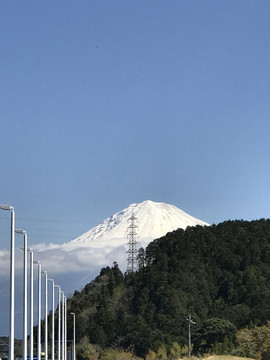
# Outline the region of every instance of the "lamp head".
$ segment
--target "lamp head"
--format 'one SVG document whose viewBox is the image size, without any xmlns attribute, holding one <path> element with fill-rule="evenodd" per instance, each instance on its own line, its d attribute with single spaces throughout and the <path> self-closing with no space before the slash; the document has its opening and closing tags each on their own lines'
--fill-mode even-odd
<svg viewBox="0 0 270 360">
<path fill-rule="evenodd" d="M 14 207 L 9 205 L 4 204 L 0 204 L 0 209 L 5 210 L 9 210 L 14 211 Z"/>
<path fill-rule="evenodd" d="M 15 233 L 25 235 L 27 234 L 27 231 L 23 229 L 17 229 L 16 228 Z"/>
</svg>

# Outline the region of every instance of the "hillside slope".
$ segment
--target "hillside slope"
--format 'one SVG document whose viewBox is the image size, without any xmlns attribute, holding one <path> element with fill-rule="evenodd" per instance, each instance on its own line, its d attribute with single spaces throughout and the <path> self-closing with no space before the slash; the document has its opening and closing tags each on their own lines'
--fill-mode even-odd
<svg viewBox="0 0 270 360">
<path fill-rule="evenodd" d="M 79 321 L 78 338 L 87 336 L 91 342 L 104 346 L 112 346 L 128 348 L 133 347 L 138 355 L 143 356 L 151 349 L 157 350 L 161 346 L 168 346 L 175 342 L 181 345 L 187 344 L 188 328 L 186 317 L 191 314 L 196 323 L 192 328 L 194 333 L 193 337 L 194 351 L 206 352 L 226 340 L 227 348 L 235 346 L 235 332 L 248 325 L 263 325 L 270 319 L 270 307 L 269 303 L 270 287 L 270 220 L 263 220 L 256 221 L 228 221 L 221 224 L 207 227 L 196 226 L 176 230 L 150 243 L 145 252 L 140 252 L 140 271 L 124 276 L 116 265 L 102 269 L 100 275 L 80 293 L 76 292 L 69 303 L 70 310 L 77 313 Z"/>
</svg>

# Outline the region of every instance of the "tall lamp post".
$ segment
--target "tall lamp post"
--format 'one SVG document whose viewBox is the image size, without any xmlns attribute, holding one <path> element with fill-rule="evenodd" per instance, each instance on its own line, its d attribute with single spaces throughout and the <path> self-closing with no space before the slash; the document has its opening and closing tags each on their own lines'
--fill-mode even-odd
<svg viewBox="0 0 270 360">
<path fill-rule="evenodd" d="M 48 277 L 47 275 L 47 271 L 43 271 L 43 273 L 45 276 L 45 344 L 44 348 L 45 356 L 45 360 L 49 359 L 48 358 L 48 315 L 48 299 L 47 292 L 48 286 L 47 281 Z"/>
<path fill-rule="evenodd" d="M 62 360 L 65 360 L 65 345 L 64 341 L 65 337 L 65 321 L 64 317 L 65 313 L 65 296 L 63 290 L 62 293 Z"/>
<path fill-rule="evenodd" d="M 0 207 L 1 210 L 7 210 L 11 211 L 11 220 L 10 243 L 10 289 L 9 310 L 9 360 L 14 360 L 14 260 L 15 226 L 15 213 L 14 208 L 13 206 L 1 204 Z"/>
<path fill-rule="evenodd" d="M 33 346 L 34 342 L 33 329 L 33 308 L 34 310 L 33 301 L 33 260 L 33 251 L 30 249 L 28 249 L 28 250 L 30 254 L 30 360 L 33 360 Z"/>
<path fill-rule="evenodd" d="M 54 332 L 54 301 L 55 303 L 54 296 L 54 280 L 50 278 L 47 280 L 52 282 L 52 321 L 51 319 L 52 323 L 51 338 L 51 360 L 54 360 L 54 337 L 55 339 Z"/>
<path fill-rule="evenodd" d="M 75 344 L 75 334 L 76 336 L 75 327 L 75 313 L 72 312 L 70 313 L 73 317 L 73 356 L 72 360 L 75 360 L 76 359 Z"/>
<path fill-rule="evenodd" d="M 37 360 L 41 360 L 41 264 L 37 261 L 38 262 L 33 262 L 38 265 L 38 331 L 37 348 Z"/>
<path fill-rule="evenodd" d="M 65 360 L 67 360 L 67 298 L 65 295 Z"/>
<path fill-rule="evenodd" d="M 55 285 L 56 288 L 58 288 L 58 360 L 60 360 L 61 342 L 61 338 L 60 340 L 61 334 L 61 287 L 59 285 Z"/>
<path fill-rule="evenodd" d="M 17 229 L 16 228 L 15 233 L 24 235 L 24 292 L 23 311 L 23 317 L 24 321 L 23 332 L 23 360 L 27 360 L 27 231 L 26 231 L 22 229 Z"/>
</svg>

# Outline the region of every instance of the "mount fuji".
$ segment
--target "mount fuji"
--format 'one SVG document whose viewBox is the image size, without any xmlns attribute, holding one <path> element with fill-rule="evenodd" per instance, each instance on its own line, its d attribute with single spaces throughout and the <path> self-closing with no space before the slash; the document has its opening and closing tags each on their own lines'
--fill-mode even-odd
<svg viewBox="0 0 270 360">
<path fill-rule="evenodd" d="M 73 240 L 60 245 L 53 244 L 49 245 L 38 245 L 34 247 L 38 252 L 39 257 L 44 258 L 44 261 L 50 261 L 49 267 L 55 272 L 60 273 L 74 271 L 86 270 L 94 266 L 101 267 L 111 265 L 115 261 L 118 263 L 121 270 L 125 272 L 126 262 L 126 253 L 128 246 L 127 229 L 130 224 L 129 220 L 133 213 L 136 218 L 138 247 L 146 247 L 151 241 L 164 235 L 168 232 L 181 228 L 185 229 L 188 226 L 194 226 L 198 225 L 205 226 L 209 224 L 190 215 L 175 206 L 160 202 L 155 202 L 149 200 L 136 204 L 132 204 L 126 208 L 106 219 L 101 223 Z"/>
<path fill-rule="evenodd" d="M 65 248 L 82 247 L 88 246 L 101 247 L 114 244 L 117 245 L 127 243 L 127 229 L 130 224 L 129 220 L 133 213 L 137 220 L 137 232 L 139 242 L 147 243 L 166 234 L 166 233 L 180 228 L 184 229 L 188 226 L 205 225 L 209 225 L 209 224 L 190 215 L 175 206 L 160 202 L 155 202 L 148 200 L 138 204 L 133 204 L 121 211 L 106 219 L 100 224 L 70 242 L 65 244 Z"/>
<path fill-rule="evenodd" d="M 60 245 L 55 244 L 45 245 L 37 245 L 33 247 L 37 254 L 39 260 L 55 273 L 62 273 L 83 271 L 87 271 L 100 268 L 106 266 L 111 266 L 115 260 L 122 271 L 126 270 L 127 257 L 126 252 L 128 248 L 127 229 L 130 224 L 129 220 L 133 213 L 136 218 L 138 249 L 146 246 L 155 239 L 164 236 L 168 232 L 181 228 L 185 229 L 188 226 L 208 226 L 209 224 L 190 215 L 175 206 L 160 202 L 155 202 L 148 200 L 137 204 L 133 204 L 106 219 L 101 223 L 73 240 Z"/>
</svg>

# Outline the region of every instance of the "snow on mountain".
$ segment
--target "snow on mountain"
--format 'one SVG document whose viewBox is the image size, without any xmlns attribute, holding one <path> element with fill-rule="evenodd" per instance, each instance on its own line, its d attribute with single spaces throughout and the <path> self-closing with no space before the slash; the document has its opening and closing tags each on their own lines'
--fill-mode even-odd
<svg viewBox="0 0 270 360">
<path fill-rule="evenodd" d="M 66 248 L 71 248 L 83 246 L 99 247 L 103 247 L 106 242 L 109 245 L 118 245 L 127 243 L 127 229 L 130 224 L 129 220 L 133 213 L 137 220 L 137 225 L 138 241 L 143 242 L 149 242 L 164 235 L 168 232 L 181 228 L 185 229 L 188 226 L 205 225 L 209 225 L 209 224 L 190 215 L 175 206 L 160 202 L 155 202 L 148 200 L 138 204 L 132 204 L 125 209 L 104 220 L 103 222 L 70 242 L 65 244 Z"/>
</svg>

